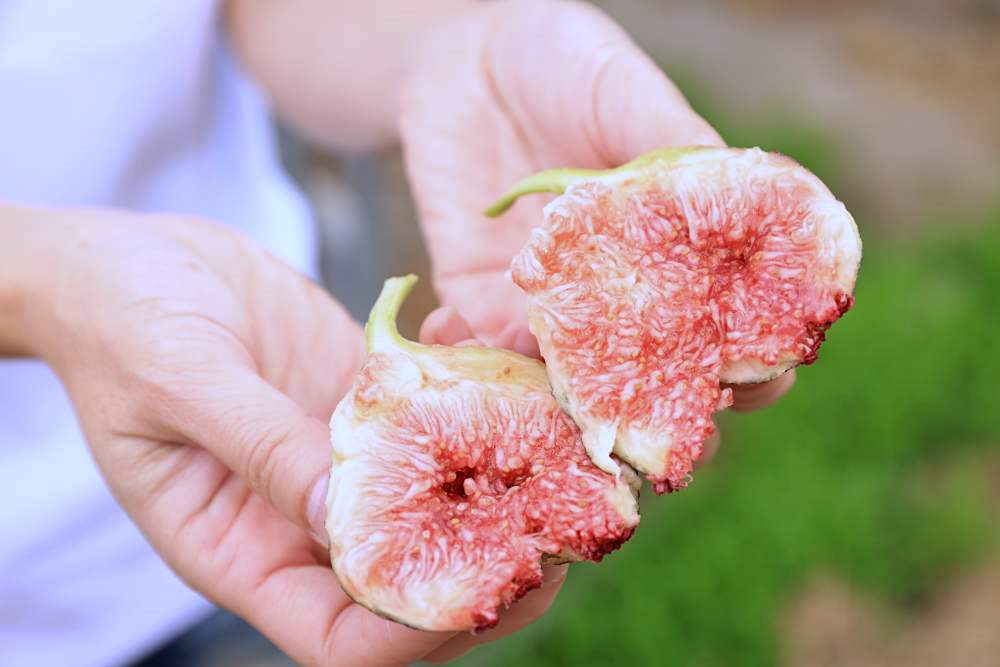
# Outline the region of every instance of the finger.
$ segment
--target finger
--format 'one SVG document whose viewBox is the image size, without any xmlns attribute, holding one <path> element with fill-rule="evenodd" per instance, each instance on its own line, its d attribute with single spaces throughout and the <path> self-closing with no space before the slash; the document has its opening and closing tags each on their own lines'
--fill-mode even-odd
<svg viewBox="0 0 1000 667">
<path fill-rule="evenodd" d="M 263 262 L 253 277 L 259 286 L 253 294 L 264 295 L 254 301 L 255 322 L 251 325 L 256 339 L 253 351 L 255 367 L 259 375 L 305 409 L 307 413 L 323 421 L 328 420 L 335 407 L 354 381 L 367 355 L 363 331 L 351 315 L 323 289 L 274 260 Z"/>
<path fill-rule="evenodd" d="M 450 306 L 443 306 L 431 312 L 424 321 L 420 329 L 419 338 L 420 342 L 427 344 L 453 345 L 459 342 L 474 338 L 474 333 L 468 324 L 455 308 Z"/>
<path fill-rule="evenodd" d="M 498 80 L 514 82 L 508 102 L 517 117 L 536 120 L 539 132 L 531 135 L 532 140 L 553 142 L 552 137 L 573 136 L 575 146 L 563 146 L 575 166 L 616 166 L 633 159 L 638 155 L 657 148 L 692 145 L 723 146 L 718 133 L 692 109 L 675 85 L 615 22 L 597 8 L 581 3 L 525 7 L 522 20 L 507 27 L 512 31 L 493 40 L 492 61 Z M 539 77 L 537 65 L 540 54 L 548 61 L 560 63 L 560 77 Z M 532 49 L 522 48 L 525 43 L 539 45 Z"/>
<path fill-rule="evenodd" d="M 541 358 L 541 354 L 539 348 L 537 340 L 531 333 L 525 323 L 517 322 L 513 322 L 506 327 L 497 337 L 494 344 L 497 347 L 510 350 L 534 358 Z"/>
<path fill-rule="evenodd" d="M 307 415 L 301 407 L 248 369 L 202 369 L 207 376 L 199 382 L 189 382 L 184 396 L 173 399 L 174 422 L 182 424 L 183 437 L 209 451 L 289 520 L 317 536 L 324 535 L 326 475 L 330 464 L 329 431 L 325 422 Z"/>
<path fill-rule="evenodd" d="M 331 647 L 326 665 L 349 665 L 353 667 L 374 667 L 405 666 L 424 658 L 447 641 L 456 636 L 455 632 L 430 632 L 412 629 L 377 616 L 360 605 L 352 604 L 340 615 L 327 638 L 327 645 Z"/>
<path fill-rule="evenodd" d="M 452 637 L 455 633 L 418 631 L 381 618 L 351 601 L 341 588 L 333 571 L 311 554 L 303 535 L 270 509 L 258 497 L 240 511 L 233 525 L 210 557 L 206 557 L 204 545 L 180 543 L 190 555 L 183 569 L 199 589 L 255 626 L 300 664 L 322 666 L 381 667 L 410 665 Z"/>
<path fill-rule="evenodd" d="M 532 358 L 541 359 L 541 354 L 538 342 L 528 329 L 519 329 L 510 347 L 511 350 Z"/>
<path fill-rule="evenodd" d="M 790 390 L 795 383 L 796 375 L 795 369 L 791 369 L 776 378 L 767 382 L 757 384 L 733 385 L 733 403 L 731 407 L 735 412 L 748 412 L 758 410 L 774 403 Z"/>
<path fill-rule="evenodd" d="M 703 451 L 701 455 L 695 462 L 695 467 L 699 467 L 706 464 L 710 463 L 714 458 L 717 453 L 721 443 L 721 436 L 717 425 L 715 430 L 703 444 Z"/>
<path fill-rule="evenodd" d="M 724 142 L 715 130 L 691 108 L 684 96 L 653 61 L 636 47 L 630 43 L 608 54 L 605 61 L 599 64 L 592 84 L 594 107 L 592 119 L 593 127 L 589 133 L 595 143 L 595 150 L 611 164 L 622 164 L 643 153 L 660 148 L 691 145 L 722 146 Z"/>
<path fill-rule="evenodd" d="M 452 637 L 455 633 L 437 633 L 418 631 L 381 618 L 347 599 L 341 590 L 332 571 L 318 566 L 283 569 L 270 577 L 234 609 L 300 663 L 319 666 L 340 665 L 355 667 L 373 667 L 404 666 L 419 660 Z"/>
<path fill-rule="evenodd" d="M 563 584 L 568 570 L 567 564 L 546 568 L 542 587 L 530 592 L 504 613 L 496 627 L 488 631 L 475 635 L 465 633 L 457 635 L 428 654 L 425 659 L 431 662 L 445 663 L 458 658 L 479 645 L 492 642 L 509 635 L 538 620 L 550 607 Z"/>
</svg>

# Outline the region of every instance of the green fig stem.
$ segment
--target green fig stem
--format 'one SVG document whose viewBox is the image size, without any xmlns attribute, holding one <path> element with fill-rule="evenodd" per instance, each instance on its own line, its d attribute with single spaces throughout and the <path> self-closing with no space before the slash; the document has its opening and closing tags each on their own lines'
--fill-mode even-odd
<svg viewBox="0 0 1000 667">
<path fill-rule="evenodd" d="M 408 345 L 408 341 L 401 336 L 397 327 L 397 318 L 402 305 L 418 280 L 416 275 L 410 274 L 402 277 L 393 277 L 386 280 L 380 294 L 371 310 L 368 321 L 365 327 L 366 345 L 369 354 Z"/>
<path fill-rule="evenodd" d="M 595 170 L 561 168 L 539 172 L 519 182 L 501 198 L 483 212 L 487 217 L 495 217 L 500 215 L 510 208 L 519 197 L 528 194 L 546 192 L 561 194 L 573 183 L 591 177 L 600 176 L 607 172 Z"/>
<path fill-rule="evenodd" d="M 656 163 L 667 163 L 675 161 L 686 154 L 706 147 L 685 147 L 654 150 L 644 154 L 627 163 L 615 168 L 604 170 L 561 168 L 539 172 L 518 182 L 512 189 L 483 212 L 485 216 L 497 217 L 510 208 L 519 197 L 528 194 L 544 192 L 563 194 L 570 185 L 579 182 L 625 172 L 639 170 Z"/>
</svg>

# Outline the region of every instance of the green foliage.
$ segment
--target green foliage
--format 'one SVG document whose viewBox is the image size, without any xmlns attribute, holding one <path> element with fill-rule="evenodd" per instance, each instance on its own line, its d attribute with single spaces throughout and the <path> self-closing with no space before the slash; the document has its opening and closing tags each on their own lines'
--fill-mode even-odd
<svg viewBox="0 0 1000 667">
<path fill-rule="evenodd" d="M 989 512 L 987 460 L 998 460 L 1000 429 L 997 385 L 1000 367 L 1000 207 L 977 221 L 944 221 L 949 232 L 899 243 L 868 237 L 855 308 L 835 326 L 816 366 L 800 369 L 796 390 L 774 407 L 752 415 L 728 415 L 723 419 L 724 447 L 715 464 L 697 472 L 693 487 L 673 496 L 643 495 L 643 521 L 634 539 L 600 566 L 575 565 L 563 594 L 546 619 L 519 634 L 469 655 L 463 665 L 774 665 L 777 660 L 776 618 L 789 596 L 811 575 L 830 572 L 901 605 L 921 599 L 957 569 L 981 559 L 993 548 L 996 525 Z"/>
</svg>

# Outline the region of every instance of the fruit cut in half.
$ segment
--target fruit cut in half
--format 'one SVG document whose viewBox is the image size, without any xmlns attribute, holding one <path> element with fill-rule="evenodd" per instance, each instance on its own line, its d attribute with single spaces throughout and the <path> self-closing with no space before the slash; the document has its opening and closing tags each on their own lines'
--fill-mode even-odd
<svg viewBox="0 0 1000 667">
<path fill-rule="evenodd" d="M 636 497 L 639 478 L 632 472 L 616 477 L 597 468 L 586 455 L 576 424 L 557 406 L 542 363 L 511 352 L 477 347 L 424 346 L 401 338 L 394 320 L 416 277 L 388 279 L 366 326 L 368 357 L 355 383 L 330 419 L 333 453 L 327 520 L 332 566 L 347 594 L 377 614 L 422 630 L 482 630 L 498 623 L 498 609 L 542 584 L 542 561 L 598 560 L 628 540 L 639 520 Z"/>
<path fill-rule="evenodd" d="M 527 294 L 529 326 L 538 340 L 557 399 L 582 430 L 587 451 L 598 466 L 613 473 L 617 468 L 612 452 L 651 479 L 658 494 L 684 487 L 714 425 L 711 414 L 731 404 L 731 390 L 723 385 L 767 381 L 797 365 L 813 363 L 828 327 L 851 307 L 862 245 L 853 218 L 817 177 L 788 157 L 755 149 L 691 148 L 656 151 L 612 171 L 550 170 L 524 180 L 486 213 L 498 216 L 522 194 L 545 191 L 562 193 L 544 209 L 544 221 L 512 263 L 512 278 Z"/>
</svg>

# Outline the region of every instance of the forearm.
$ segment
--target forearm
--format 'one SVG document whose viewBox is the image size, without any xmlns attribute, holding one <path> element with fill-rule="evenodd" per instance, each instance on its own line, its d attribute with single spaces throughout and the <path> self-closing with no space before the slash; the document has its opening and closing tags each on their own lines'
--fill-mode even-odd
<svg viewBox="0 0 1000 667">
<path fill-rule="evenodd" d="M 301 0 L 229 0 L 226 9 L 226 22 L 230 40 L 252 76 L 266 90 L 277 112 L 305 135 L 329 147 L 356 150 L 368 149 L 395 142 L 399 97 L 414 51 L 425 33 L 439 21 L 481 3 L 470 0 Z"/>
</svg>

